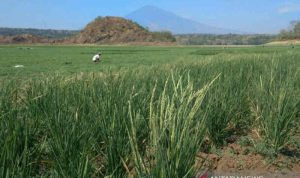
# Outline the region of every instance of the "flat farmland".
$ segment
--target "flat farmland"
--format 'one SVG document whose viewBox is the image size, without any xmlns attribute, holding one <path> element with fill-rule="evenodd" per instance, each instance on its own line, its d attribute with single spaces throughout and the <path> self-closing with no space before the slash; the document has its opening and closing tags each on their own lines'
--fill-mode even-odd
<svg viewBox="0 0 300 178">
<path fill-rule="evenodd" d="M 236 172 L 245 170 L 265 174 L 278 170 L 296 174 L 300 172 L 300 132 L 300 46 L 246 46 L 214 47 L 192 46 L 188 47 L 180 46 L 66 46 L 13 46 L 0 46 L 0 145 L 0 177 L 193 177 L 202 172 Z M 103 62 L 92 63 L 92 56 L 101 50 Z"/>
</svg>

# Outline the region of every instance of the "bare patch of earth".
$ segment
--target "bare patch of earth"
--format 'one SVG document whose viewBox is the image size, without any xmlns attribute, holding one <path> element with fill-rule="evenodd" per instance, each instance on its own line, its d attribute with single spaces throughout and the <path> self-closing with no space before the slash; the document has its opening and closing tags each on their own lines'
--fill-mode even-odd
<svg viewBox="0 0 300 178">
<path fill-rule="evenodd" d="M 273 178 L 277 177 L 284 178 L 300 178 L 300 169 L 299 158 L 298 160 L 282 154 L 277 157 L 272 163 L 268 163 L 264 157 L 258 154 L 249 152 L 248 147 L 242 147 L 238 144 L 232 143 L 221 149 L 221 154 L 211 153 L 202 153 L 198 154 L 197 159 L 197 165 L 200 170 L 197 177 L 202 178 L 218 177 L 229 178 L 234 178 L 238 177 L 249 178 Z"/>
</svg>

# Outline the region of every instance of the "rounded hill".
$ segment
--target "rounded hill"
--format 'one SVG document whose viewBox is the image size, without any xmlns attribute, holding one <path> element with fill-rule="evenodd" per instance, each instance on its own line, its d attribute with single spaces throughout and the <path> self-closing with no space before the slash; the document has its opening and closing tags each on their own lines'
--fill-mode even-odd
<svg viewBox="0 0 300 178">
<path fill-rule="evenodd" d="M 89 43 L 91 44 L 96 43 L 100 44 L 119 43 L 142 42 L 175 42 L 175 39 L 170 32 L 151 32 L 134 22 L 120 17 L 98 17 L 93 21 L 86 26 L 82 31 L 76 35 L 70 38 L 66 39 L 66 42 L 75 43 Z"/>
</svg>

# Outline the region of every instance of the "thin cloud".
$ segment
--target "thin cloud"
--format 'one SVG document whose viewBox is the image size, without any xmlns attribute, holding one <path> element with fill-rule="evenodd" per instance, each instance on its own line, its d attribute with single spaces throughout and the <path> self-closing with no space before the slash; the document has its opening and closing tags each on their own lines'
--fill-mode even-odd
<svg viewBox="0 0 300 178">
<path fill-rule="evenodd" d="M 278 12 L 279 14 L 283 14 L 295 12 L 300 12 L 300 4 L 287 4 L 285 5 L 284 5 L 278 8 Z"/>
</svg>

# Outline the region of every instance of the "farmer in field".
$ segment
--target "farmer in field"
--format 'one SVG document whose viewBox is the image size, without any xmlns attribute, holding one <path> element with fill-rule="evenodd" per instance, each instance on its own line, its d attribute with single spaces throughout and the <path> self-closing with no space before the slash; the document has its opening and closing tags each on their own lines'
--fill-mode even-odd
<svg viewBox="0 0 300 178">
<path fill-rule="evenodd" d="M 101 60 L 101 53 L 97 53 L 97 54 L 93 56 L 92 61 L 96 63 L 96 62 L 100 62 Z"/>
</svg>

